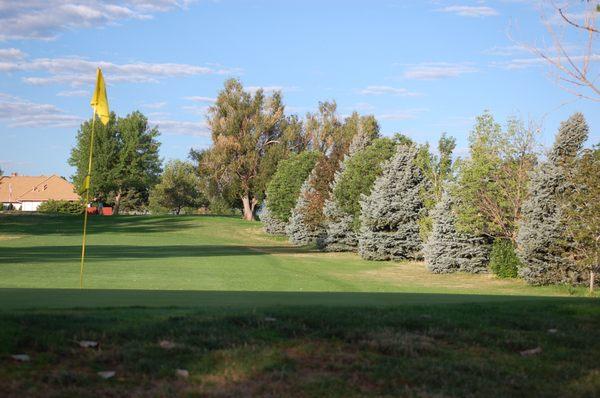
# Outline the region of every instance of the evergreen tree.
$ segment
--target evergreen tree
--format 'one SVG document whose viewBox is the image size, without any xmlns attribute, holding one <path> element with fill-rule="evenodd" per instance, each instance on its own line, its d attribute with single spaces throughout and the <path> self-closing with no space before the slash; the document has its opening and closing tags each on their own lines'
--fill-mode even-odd
<svg viewBox="0 0 600 398">
<path fill-rule="evenodd" d="M 399 145 L 395 155 L 384 167 L 383 174 L 375 181 L 371 194 L 362 198 L 361 205 L 361 227 L 359 239 L 359 253 L 364 259 L 378 260 L 416 259 L 421 257 L 422 246 L 419 234 L 419 227 L 418 222 L 424 207 L 420 192 L 424 180 L 422 172 L 418 166 L 416 160 L 419 151 L 415 145 Z"/>
<path fill-rule="evenodd" d="M 559 198 L 567 188 L 567 171 L 571 163 L 580 151 L 589 133 L 588 127 L 582 114 L 576 113 L 570 117 L 567 121 L 562 123 L 547 161 L 541 164 L 536 170 L 531 179 L 529 199 L 523 204 L 523 215 L 520 223 L 517 238 L 518 254 L 524 266 L 518 272 L 528 283 L 540 285 L 545 284 L 572 282 L 577 274 L 575 264 L 564 254 L 570 250 L 569 242 L 565 235 L 562 210 L 559 204 Z"/>
<path fill-rule="evenodd" d="M 325 216 L 325 227 L 326 233 L 323 241 L 319 242 L 321 247 L 328 251 L 353 251 L 357 249 L 358 239 L 353 228 L 353 217 L 342 210 L 335 196 L 335 194 L 325 201 L 323 212 Z M 360 128 L 350 144 L 349 151 L 339 169 L 335 174 L 334 180 L 331 186 L 332 191 L 335 192 L 336 188 L 342 177 L 346 167 L 347 162 L 357 153 L 367 147 L 376 136 L 371 130 Z"/>
<path fill-rule="evenodd" d="M 318 194 L 312 183 L 316 175 L 313 171 L 307 180 L 303 183 L 296 205 L 292 211 L 291 216 L 285 230 L 290 242 L 297 245 L 305 245 L 317 242 L 324 237 L 325 233 L 323 226 L 319 223 L 311 222 L 310 217 L 315 213 L 311 211 L 311 206 L 314 202 L 313 197 Z"/>
<path fill-rule="evenodd" d="M 263 225 L 263 229 L 266 233 L 274 235 L 285 235 L 286 231 L 285 230 L 287 223 L 275 217 L 269 209 L 269 202 L 268 197 L 262 207 L 260 214 L 260 220 Z"/>
<path fill-rule="evenodd" d="M 432 212 L 432 229 L 424 249 L 424 256 L 428 270 L 434 273 L 447 273 L 461 271 L 472 273 L 486 272 L 489 254 L 489 247 L 483 238 L 479 238 L 458 232 L 456 228 L 457 218 L 454 211 L 452 197 L 448 192 L 444 192 Z"/>
</svg>

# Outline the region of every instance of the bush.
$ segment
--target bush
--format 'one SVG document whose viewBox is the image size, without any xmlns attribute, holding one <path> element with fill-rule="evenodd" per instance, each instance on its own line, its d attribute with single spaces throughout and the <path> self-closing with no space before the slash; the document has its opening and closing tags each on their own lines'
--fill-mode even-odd
<svg viewBox="0 0 600 398">
<path fill-rule="evenodd" d="M 510 240 L 500 238 L 495 240 L 494 241 L 490 256 L 490 261 L 489 265 L 492 272 L 497 276 L 501 278 L 514 278 L 518 276 L 518 270 L 522 265 L 516 253 L 514 246 Z"/>
<path fill-rule="evenodd" d="M 38 207 L 37 211 L 42 213 L 65 214 L 83 214 L 85 207 L 82 203 L 78 202 L 69 201 L 61 200 L 49 200 L 43 203 Z"/>
<path fill-rule="evenodd" d="M 299 154 L 292 155 L 289 159 L 282 161 L 279 165 L 276 172 L 268 185 L 266 193 L 268 199 L 267 206 L 271 217 L 283 222 L 287 222 L 296 203 L 303 183 L 308 177 L 315 165 L 319 156 L 318 152 L 306 151 Z"/>
</svg>

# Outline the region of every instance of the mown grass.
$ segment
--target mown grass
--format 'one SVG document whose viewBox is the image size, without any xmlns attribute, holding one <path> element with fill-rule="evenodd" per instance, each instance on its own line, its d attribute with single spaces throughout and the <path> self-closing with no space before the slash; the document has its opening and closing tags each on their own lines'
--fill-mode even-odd
<svg viewBox="0 0 600 398">
<path fill-rule="evenodd" d="M 0 215 L 0 396 L 14 397 L 147 396 L 286 396 L 309 397 L 331 396 L 506 397 L 559 396 L 600 397 L 600 305 L 597 299 L 583 297 L 585 290 L 559 287 L 533 288 L 515 280 L 502 281 L 486 275 L 430 275 L 421 263 L 366 262 L 351 254 L 323 254 L 308 248 L 296 248 L 260 233 L 259 225 L 222 217 L 117 217 L 92 219 L 84 290 L 78 290 L 80 218 L 65 217 Z M 98 341 L 97 348 L 80 348 L 79 340 Z M 105 381 L 96 372 L 113 369 L 115 376 Z M 30 362 L 12 360 L 12 354 L 29 354 Z M 189 377 L 176 376 L 176 369 L 187 369 Z M 160 341 L 172 342 L 173 348 L 162 348 Z M 532 356 L 520 354 L 529 349 L 539 349 Z"/>
</svg>

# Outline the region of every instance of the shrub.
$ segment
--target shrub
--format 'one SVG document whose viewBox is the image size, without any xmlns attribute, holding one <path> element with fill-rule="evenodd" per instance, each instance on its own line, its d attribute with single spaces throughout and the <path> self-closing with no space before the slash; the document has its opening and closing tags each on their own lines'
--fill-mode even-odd
<svg viewBox="0 0 600 398">
<path fill-rule="evenodd" d="M 319 153 L 312 151 L 306 151 L 299 154 L 294 154 L 289 158 L 280 162 L 274 175 L 267 187 L 267 206 L 269 210 L 270 216 L 284 222 L 288 222 L 292 210 L 296 204 L 302 185 L 309 175 L 314 167 L 319 157 Z"/>
<path fill-rule="evenodd" d="M 489 265 L 492 272 L 500 278 L 514 278 L 518 276 L 518 269 L 520 268 L 521 264 L 516 254 L 514 245 L 510 240 L 499 238 L 494 241 L 490 256 L 490 263 Z"/>
<path fill-rule="evenodd" d="M 53 200 L 51 199 L 39 205 L 37 211 L 43 213 L 66 214 L 83 214 L 85 207 L 82 203 L 78 202 L 69 201 L 61 200 Z"/>
</svg>

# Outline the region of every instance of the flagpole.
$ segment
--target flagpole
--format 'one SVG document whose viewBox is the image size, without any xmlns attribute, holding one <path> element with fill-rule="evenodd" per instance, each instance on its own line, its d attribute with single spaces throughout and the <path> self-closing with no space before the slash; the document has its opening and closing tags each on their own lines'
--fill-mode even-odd
<svg viewBox="0 0 600 398">
<path fill-rule="evenodd" d="M 92 125 L 90 137 L 90 146 L 88 168 L 87 176 L 86 174 L 84 181 L 84 186 L 86 191 L 85 196 L 84 218 L 83 229 L 82 249 L 81 253 L 80 274 L 80 289 L 84 288 L 83 287 L 83 282 L 84 264 L 86 244 L 87 230 L 88 211 L 87 207 L 89 203 L 89 193 L 90 187 L 92 166 L 92 162 L 94 139 L 94 135 L 96 115 L 96 111 L 94 109 L 92 121 Z"/>
</svg>

